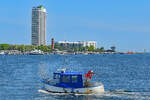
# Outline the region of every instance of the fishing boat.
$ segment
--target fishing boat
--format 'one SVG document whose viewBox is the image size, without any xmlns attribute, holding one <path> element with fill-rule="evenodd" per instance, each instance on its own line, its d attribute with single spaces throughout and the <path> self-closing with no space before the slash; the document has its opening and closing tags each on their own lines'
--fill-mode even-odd
<svg viewBox="0 0 150 100">
<path fill-rule="evenodd" d="M 104 93 L 104 87 L 102 83 L 100 82 L 93 82 L 91 81 L 94 74 L 92 70 L 88 71 L 88 73 L 82 72 L 72 72 L 64 70 L 62 70 L 60 71 L 54 72 L 53 74 L 53 78 L 51 79 L 47 78 L 49 79 L 42 79 L 42 83 L 44 83 L 44 88 L 47 92 L 56 93 L 68 93 L 85 94 L 99 94 Z"/>
</svg>

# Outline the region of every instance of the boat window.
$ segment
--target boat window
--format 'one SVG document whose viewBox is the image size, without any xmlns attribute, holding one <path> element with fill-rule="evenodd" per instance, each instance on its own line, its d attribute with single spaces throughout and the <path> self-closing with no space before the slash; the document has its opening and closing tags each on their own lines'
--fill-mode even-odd
<svg viewBox="0 0 150 100">
<path fill-rule="evenodd" d="M 54 79 L 59 79 L 60 77 L 60 75 L 58 74 L 54 74 Z"/>
<path fill-rule="evenodd" d="M 72 83 L 77 83 L 78 80 L 76 79 L 79 77 L 75 76 L 72 76 Z"/>
<path fill-rule="evenodd" d="M 67 83 L 71 82 L 70 81 L 70 76 L 64 75 L 62 78 L 62 82 Z"/>
</svg>

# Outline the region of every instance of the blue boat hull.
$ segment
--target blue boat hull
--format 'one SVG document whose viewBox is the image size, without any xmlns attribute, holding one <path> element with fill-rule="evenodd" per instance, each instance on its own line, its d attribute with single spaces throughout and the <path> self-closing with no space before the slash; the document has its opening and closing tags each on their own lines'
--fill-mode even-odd
<svg viewBox="0 0 150 100">
<path fill-rule="evenodd" d="M 70 93 L 85 94 L 100 94 L 104 93 L 104 88 L 103 84 L 99 83 L 99 85 L 94 86 L 90 86 L 82 88 L 73 88 L 75 89 L 70 88 L 66 88 L 58 87 L 47 84 L 45 84 L 45 87 L 46 91 L 54 93 Z"/>
</svg>

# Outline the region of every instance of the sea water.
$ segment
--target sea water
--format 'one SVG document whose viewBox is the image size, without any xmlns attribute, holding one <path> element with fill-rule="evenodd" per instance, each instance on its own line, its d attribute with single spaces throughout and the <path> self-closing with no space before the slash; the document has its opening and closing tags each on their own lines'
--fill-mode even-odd
<svg viewBox="0 0 150 100">
<path fill-rule="evenodd" d="M 98 55 L 0 55 L 0 100 L 150 100 L 150 54 L 109 54 L 111 55 L 103 54 Z M 95 94 L 87 95 L 61 94 L 54 94 L 45 92 L 41 92 L 43 88 L 43 83 L 39 80 L 42 78 L 52 78 L 52 73 L 56 71 L 56 70 L 61 68 L 65 68 L 72 71 L 87 72 L 92 69 L 96 73 L 93 77 L 93 80 L 100 81 L 103 83 L 105 89 L 105 93 L 99 95 Z"/>
</svg>

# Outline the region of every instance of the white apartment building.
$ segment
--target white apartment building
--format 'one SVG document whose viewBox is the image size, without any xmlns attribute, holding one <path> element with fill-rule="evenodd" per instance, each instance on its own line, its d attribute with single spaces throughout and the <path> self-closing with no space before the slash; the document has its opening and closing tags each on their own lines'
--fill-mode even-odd
<svg viewBox="0 0 150 100">
<path fill-rule="evenodd" d="M 31 36 L 32 41 L 31 39 L 32 45 L 37 45 L 38 46 L 42 45 L 46 45 L 46 10 L 43 6 L 39 6 L 37 7 L 33 7 L 32 10 L 32 28 L 31 32 L 32 38 Z"/>
<path fill-rule="evenodd" d="M 75 42 L 63 41 L 59 41 L 54 43 L 57 45 L 59 45 L 63 47 L 69 47 L 67 48 L 76 47 L 80 47 L 78 48 L 83 47 L 89 46 L 87 47 L 93 46 L 96 50 L 97 46 L 97 42 L 95 41 L 79 41 Z"/>
</svg>

